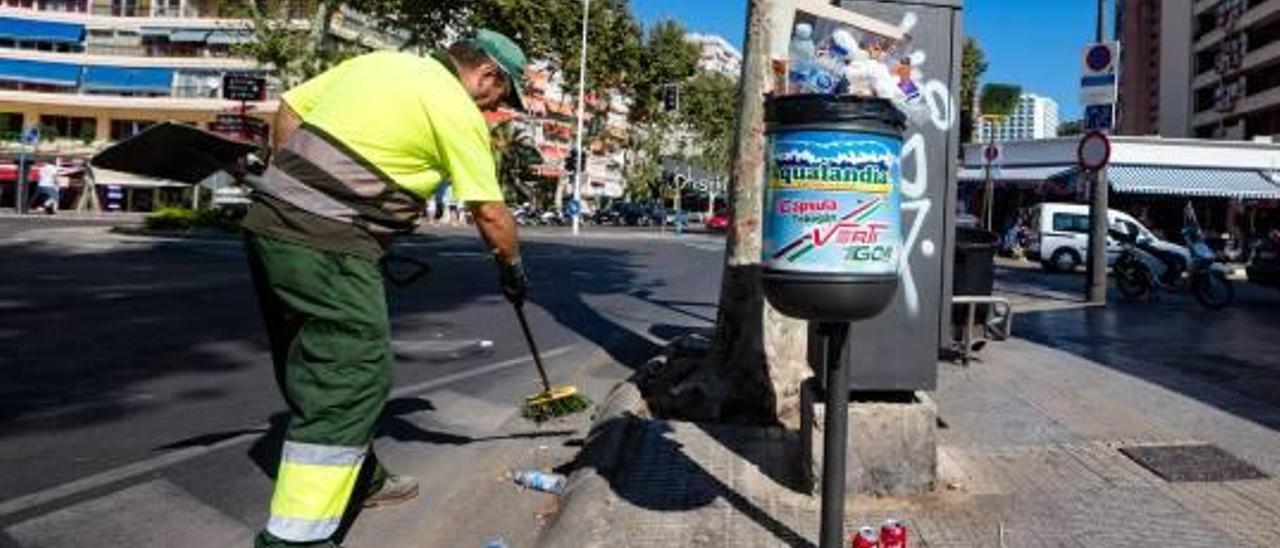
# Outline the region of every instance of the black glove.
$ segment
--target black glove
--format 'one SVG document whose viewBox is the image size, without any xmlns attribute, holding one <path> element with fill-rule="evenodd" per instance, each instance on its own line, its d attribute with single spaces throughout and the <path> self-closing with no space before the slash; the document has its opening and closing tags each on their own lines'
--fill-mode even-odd
<svg viewBox="0 0 1280 548">
<path fill-rule="evenodd" d="M 503 293 L 510 302 L 517 305 L 522 305 L 526 299 L 528 288 L 528 280 L 521 261 L 517 258 L 513 263 L 505 264 L 499 258 L 500 283 Z"/>
</svg>

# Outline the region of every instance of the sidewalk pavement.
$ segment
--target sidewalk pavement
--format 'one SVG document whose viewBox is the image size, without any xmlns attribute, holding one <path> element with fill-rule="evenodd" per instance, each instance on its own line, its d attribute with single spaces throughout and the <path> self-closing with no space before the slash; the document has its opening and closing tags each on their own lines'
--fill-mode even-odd
<svg viewBox="0 0 1280 548">
<path fill-rule="evenodd" d="M 939 408 L 939 491 L 930 495 L 896 498 L 850 497 L 846 524 L 849 531 L 891 517 L 903 520 L 910 529 L 912 547 L 1045 546 L 1167 547 L 1280 546 L 1280 457 L 1280 409 L 1190 377 L 1175 379 L 1180 372 L 1155 363 L 1141 378 L 1066 352 L 1018 339 L 989 347 L 970 369 L 940 363 L 939 390 L 933 394 Z M 794 433 L 737 426 L 702 425 L 646 418 L 643 400 L 632 385 L 621 385 L 602 406 L 559 515 L 540 538 L 542 547 L 632 546 L 811 546 L 816 542 L 819 519 L 817 498 L 795 491 L 793 480 L 775 465 L 793 460 Z M 1213 443 L 1273 478 L 1239 481 L 1174 483 L 1162 479 L 1120 453 L 1121 446 L 1188 443 Z"/>
</svg>

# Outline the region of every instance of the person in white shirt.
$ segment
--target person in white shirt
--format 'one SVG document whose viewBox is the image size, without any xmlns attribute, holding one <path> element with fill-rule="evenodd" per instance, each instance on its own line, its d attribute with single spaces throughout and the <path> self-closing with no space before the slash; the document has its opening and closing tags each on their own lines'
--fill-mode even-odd
<svg viewBox="0 0 1280 548">
<path fill-rule="evenodd" d="M 60 191 L 57 180 L 59 173 L 58 162 L 56 159 L 54 162 L 41 165 L 38 169 L 38 180 L 37 187 L 40 203 L 39 207 L 43 208 L 47 214 L 51 215 L 56 213 L 59 205 Z"/>
</svg>

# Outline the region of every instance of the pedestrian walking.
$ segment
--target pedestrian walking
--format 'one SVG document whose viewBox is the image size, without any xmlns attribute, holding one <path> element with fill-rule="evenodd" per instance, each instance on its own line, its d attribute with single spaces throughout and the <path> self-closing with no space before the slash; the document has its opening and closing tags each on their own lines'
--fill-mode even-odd
<svg viewBox="0 0 1280 548">
<path fill-rule="evenodd" d="M 482 111 L 493 111 L 506 104 L 521 110 L 526 57 L 516 44 L 501 34 L 481 29 L 429 58 L 398 52 L 374 52 L 347 61 L 284 94 L 275 129 L 275 152 L 263 177 L 250 181 L 257 192 L 244 220 L 249 262 L 271 346 L 276 378 L 291 413 L 267 525 L 254 542 L 258 548 L 286 546 L 330 547 L 348 505 L 374 506 L 409 501 L 419 492 L 416 479 L 387 473 L 370 451 L 375 425 L 392 385 L 388 313 L 379 261 L 394 236 L 413 231 L 441 181 L 451 180 L 454 199 L 466 201 L 480 234 L 497 259 L 501 289 L 512 302 L 522 303 L 526 289 L 514 221 L 504 202 L 491 152 L 489 131 Z"/>
<path fill-rule="evenodd" d="M 54 215 L 58 211 L 60 198 L 60 189 L 58 185 L 59 167 L 60 159 L 55 159 L 55 162 L 42 164 L 37 171 L 38 178 L 37 185 L 37 203 L 39 208 L 43 209 L 47 215 Z"/>
</svg>

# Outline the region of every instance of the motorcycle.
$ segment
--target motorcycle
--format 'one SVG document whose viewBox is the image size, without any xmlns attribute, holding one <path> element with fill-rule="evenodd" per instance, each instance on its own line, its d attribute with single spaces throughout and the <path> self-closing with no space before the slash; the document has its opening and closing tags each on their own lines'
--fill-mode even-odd
<svg viewBox="0 0 1280 548">
<path fill-rule="evenodd" d="M 1189 226 L 1182 231 L 1187 247 L 1159 243 L 1144 239 L 1127 231 L 1113 228 L 1109 231 L 1113 239 L 1120 243 L 1121 251 L 1113 267 L 1118 289 L 1127 298 L 1135 300 L 1149 300 L 1155 297 L 1161 289 L 1188 289 L 1203 306 L 1212 309 L 1224 308 L 1234 300 L 1235 289 L 1228 279 L 1226 268 L 1217 262 L 1214 254 L 1205 242 L 1199 227 Z"/>
<path fill-rule="evenodd" d="M 518 226 L 534 226 L 541 223 L 531 205 L 526 203 L 520 205 L 513 210 L 512 214 Z"/>
</svg>

